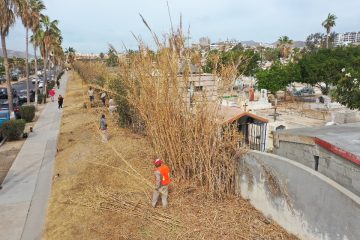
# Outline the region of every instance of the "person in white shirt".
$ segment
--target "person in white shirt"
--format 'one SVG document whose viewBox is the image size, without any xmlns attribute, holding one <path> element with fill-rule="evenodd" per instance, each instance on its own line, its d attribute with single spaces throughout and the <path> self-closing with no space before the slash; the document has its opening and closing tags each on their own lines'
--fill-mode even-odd
<svg viewBox="0 0 360 240">
<path fill-rule="evenodd" d="M 90 101 L 91 106 L 93 106 L 94 98 L 94 91 L 92 87 L 89 87 L 88 94 Z"/>
<path fill-rule="evenodd" d="M 113 114 L 117 109 L 117 107 L 115 102 L 111 97 L 109 100 L 109 111 L 112 116 Z"/>
<path fill-rule="evenodd" d="M 102 92 L 100 97 L 102 101 L 104 107 L 105 105 L 106 107 L 106 93 L 104 92 Z"/>
</svg>

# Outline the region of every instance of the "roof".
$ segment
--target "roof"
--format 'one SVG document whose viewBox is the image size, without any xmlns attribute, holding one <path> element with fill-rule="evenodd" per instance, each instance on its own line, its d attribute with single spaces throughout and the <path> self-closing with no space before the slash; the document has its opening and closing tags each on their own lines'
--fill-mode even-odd
<svg viewBox="0 0 360 240">
<path fill-rule="evenodd" d="M 219 117 L 224 124 L 228 124 L 232 123 L 237 120 L 244 117 L 249 117 L 254 119 L 258 121 L 263 123 L 267 123 L 269 122 L 268 119 L 264 118 L 252 113 L 248 112 L 244 112 L 241 108 L 237 107 L 223 106 L 222 105 L 218 112 Z"/>
<path fill-rule="evenodd" d="M 312 137 L 314 138 L 315 143 L 328 150 L 342 157 L 360 165 L 360 123 L 351 123 L 349 124 L 344 124 L 338 125 L 317 127 L 307 128 L 303 128 L 283 130 L 277 134 L 294 135 Z"/>
</svg>

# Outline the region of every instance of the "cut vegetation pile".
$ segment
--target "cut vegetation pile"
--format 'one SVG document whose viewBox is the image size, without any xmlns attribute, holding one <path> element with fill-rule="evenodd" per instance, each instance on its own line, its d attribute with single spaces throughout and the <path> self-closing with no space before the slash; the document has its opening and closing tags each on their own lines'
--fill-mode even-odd
<svg viewBox="0 0 360 240">
<path fill-rule="evenodd" d="M 65 97 L 65 105 L 58 148 L 53 185 L 44 237 L 46 239 L 225 239 L 295 239 L 275 223 L 263 216 L 250 205 L 248 201 L 235 197 L 225 196 L 221 201 L 209 196 L 206 191 L 191 185 L 181 184 L 176 181 L 171 185 L 169 208 L 165 210 L 161 208 L 151 208 L 150 197 L 152 190 L 147 184 L 153 180 L 153 170 L 152 161 L 157 156 L 154 152 L 150 142 L 142 135 L 137 135 L 126 129 L 118 128 L 116 123 L 109 118 L 110 139 L 108 144 L 101 143 L 98 128 L 99 116 L 102 112 L 106 113 L 106 108 L 99 107 L 88 109 L 83 108 L 83 95 L 86 90 L 77 76 L 73 75 L 68 84 L 68 92 Z"/>
</svg>

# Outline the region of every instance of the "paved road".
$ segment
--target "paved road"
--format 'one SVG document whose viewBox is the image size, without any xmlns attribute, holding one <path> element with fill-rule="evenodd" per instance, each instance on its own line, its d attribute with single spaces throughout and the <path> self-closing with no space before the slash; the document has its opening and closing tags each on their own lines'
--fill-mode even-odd
<svg viewBox="0 0 360 240">
<path fill-rule="evenodd" d="M 26 88 L 26 80 L 24 81 L 22 81 L 12 84 L 12 86 L 18 93 L 21 90 L 25 90 Z M 34 85 L 30 79 L 29 82 L 29 86 L 30 90 L 35 90 L 35 83 Z"/>
<path fill-rule="evenodd" d="M 57 109 L 57 104 L 50 101 L 46 106 L 34 127 L 34 132 L 29 135 L 13 164 L 3 184 L 3 188 L 0 192 L 0 240 L 37 240 L 41 238 L 46 215 L 48 198 L 50 194 L 53 174 L 53 165 L 56 154 L 57 141 L 59 133 L 62 111 Z M 65 73 L 60 81 L 62 83 L 58 93 L 65 94 L 67 78 L 69 74 Z"/>
</svg>

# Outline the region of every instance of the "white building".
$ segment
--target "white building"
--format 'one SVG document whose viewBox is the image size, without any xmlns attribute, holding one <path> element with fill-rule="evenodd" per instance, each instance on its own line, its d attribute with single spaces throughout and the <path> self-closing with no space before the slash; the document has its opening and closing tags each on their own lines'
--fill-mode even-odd
<svg viewBox="0 0 360 240">
<path fill-rule="evenodd" d="M 337 34 L 337 35 L 335 39 L 335 45 L 338 46 L 352 44 L 360 44 L 360 32 L 345 32 L 347 33 L 343 33 Z"/>
</svg>

